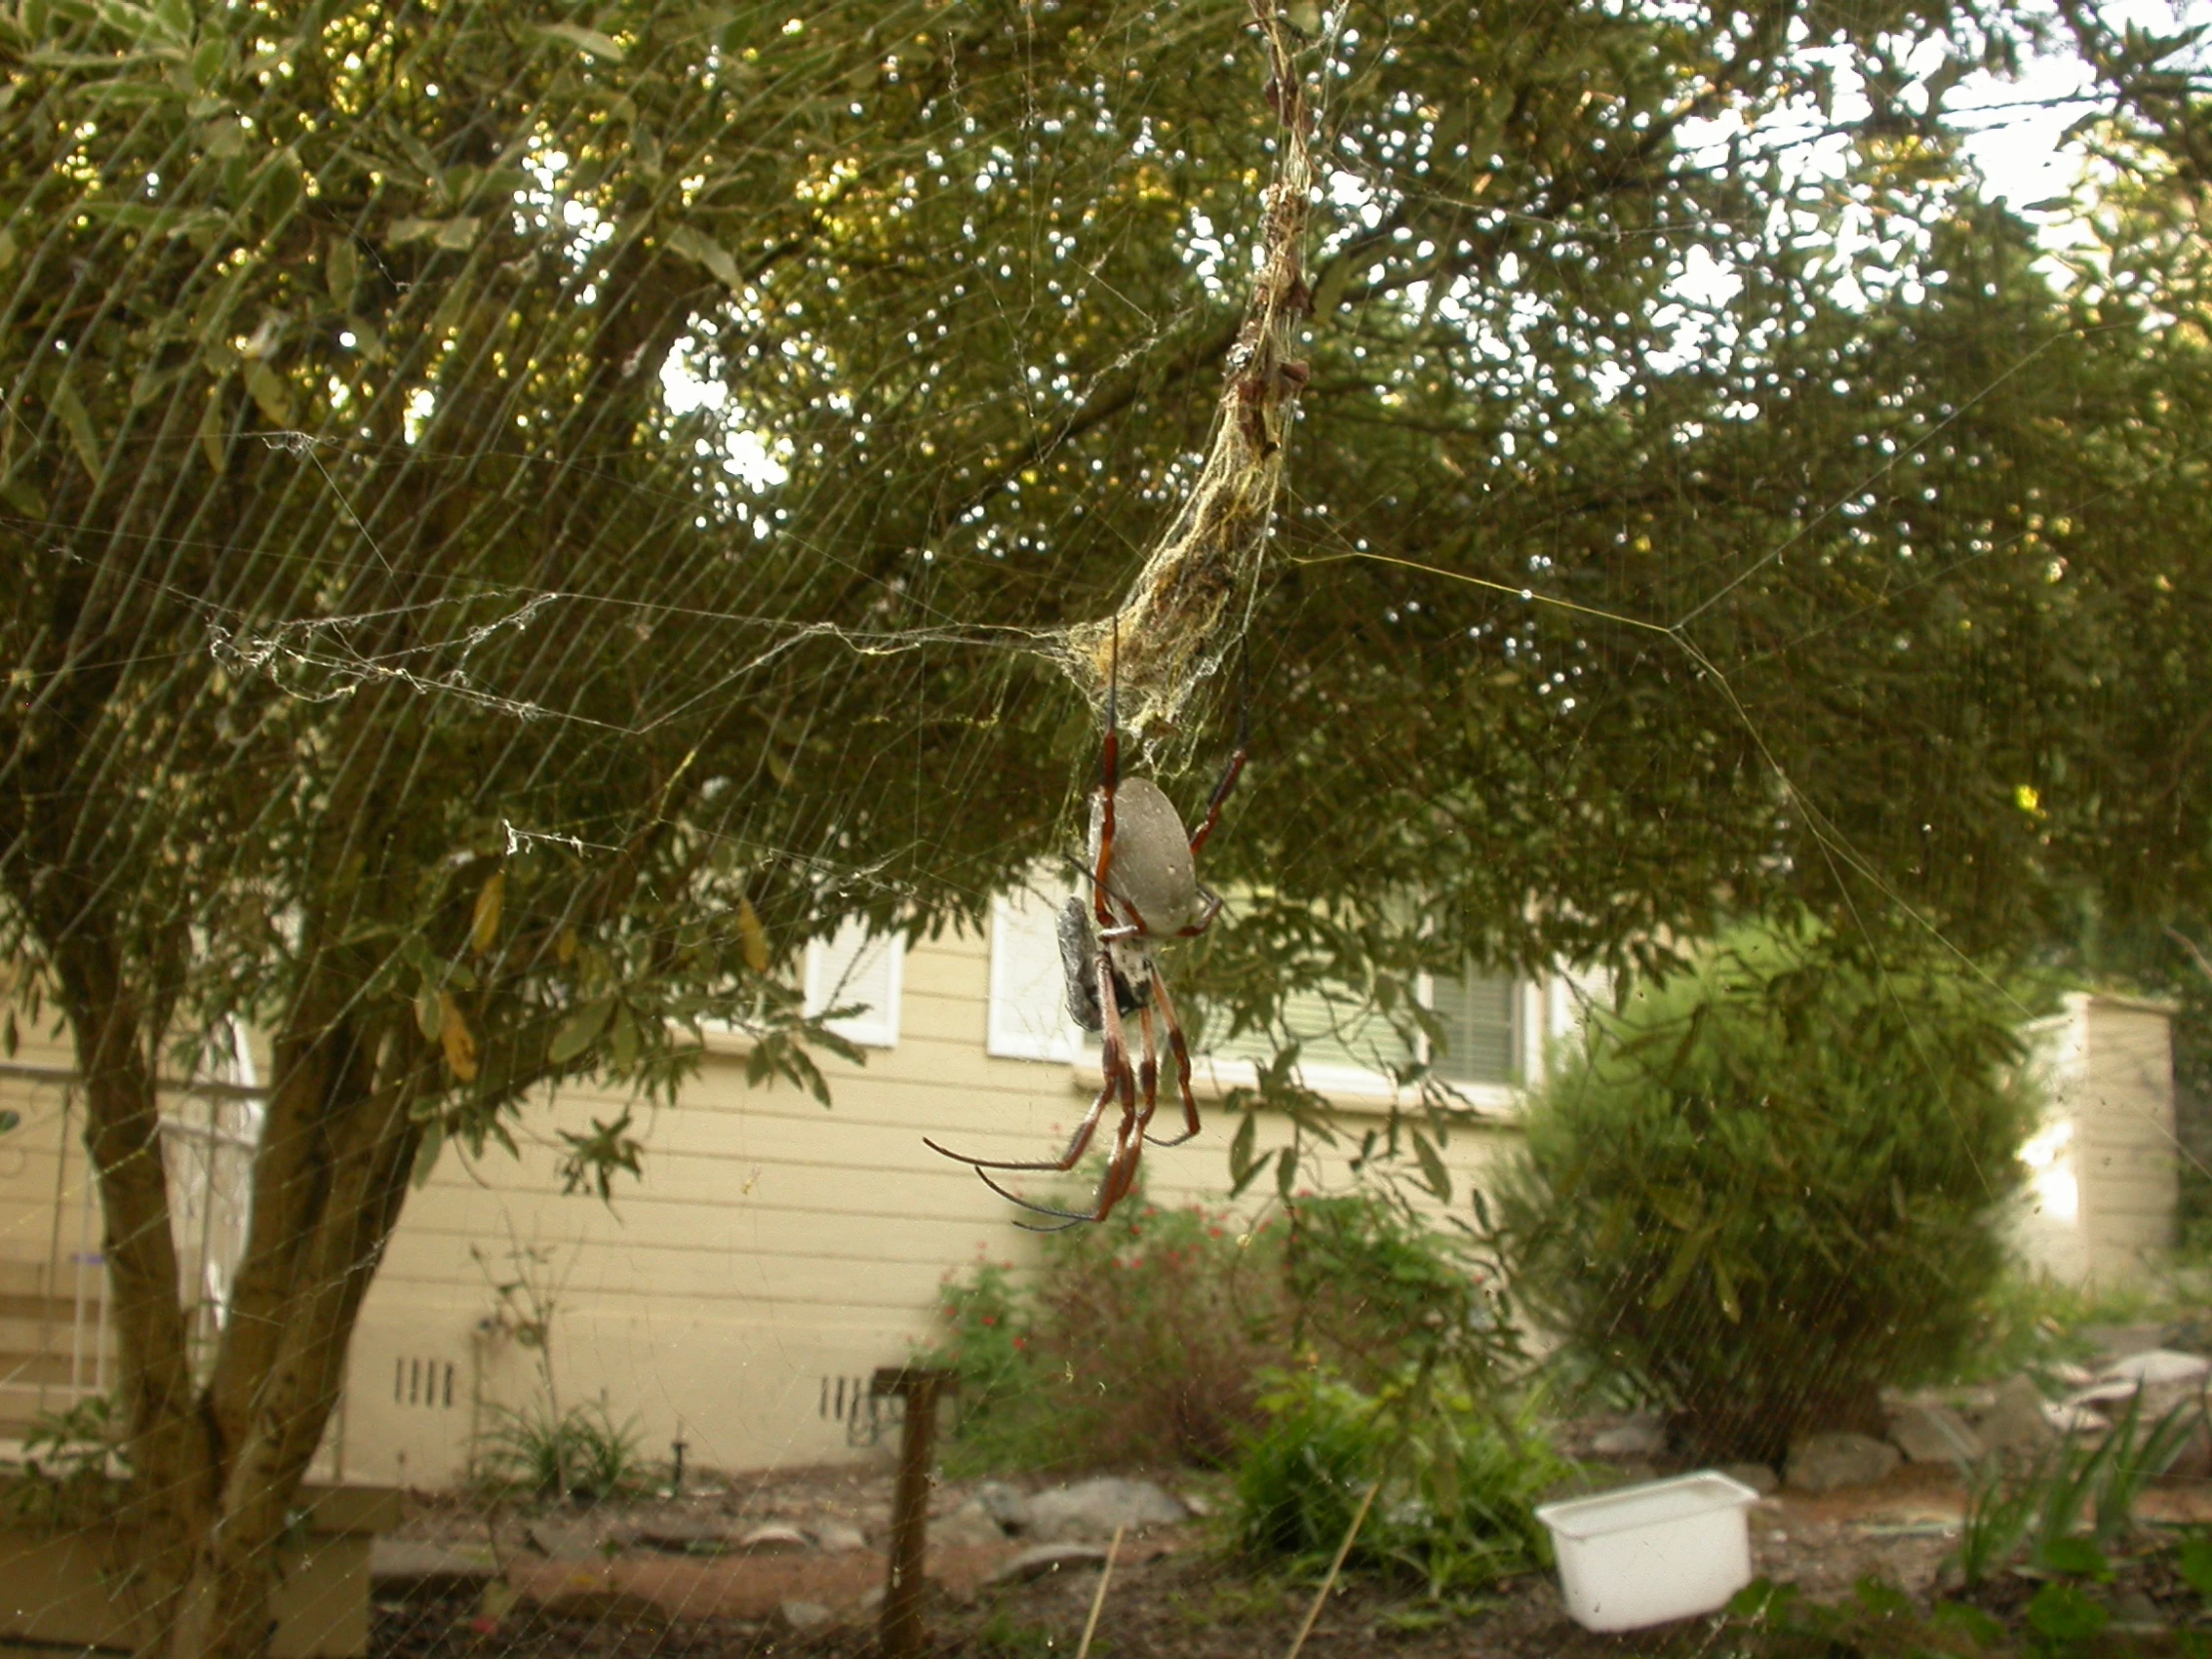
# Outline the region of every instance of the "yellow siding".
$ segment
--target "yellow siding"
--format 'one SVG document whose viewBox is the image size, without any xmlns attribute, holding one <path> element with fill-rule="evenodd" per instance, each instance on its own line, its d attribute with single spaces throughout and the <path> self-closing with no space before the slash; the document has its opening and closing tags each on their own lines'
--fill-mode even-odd
<svg viewBox="0 0 2212 1659">
<path fill-rule="evenodd" d="M 926 1341 L 941 1281 L 980 1258 L 1022 1261 L 1034 1242 L 972 1173 L 922 1146 L 925 1134 L 958 1151 L 998 1157 L 1048 1157 L 1062 1146 L 1096 1089 L 1068 1065 L 986 1056 L 987 952 L 980 936 L 960 935 L 925 943 L 906 958 L 898 1047 L 870 1051 L 864 1068 L 830 1061 L 833 1110 L 785 1085 L 747 1089 L 742 1052 L 711 1052 L 677 1108 L 644 1114 L 645 1180 L 620 1186 L 613 1205 L 558 1192 L 556 1128 L 609 1117 L 622 1102 L 601 1092 L 572 1090 L 529 1120 L 525 1157 L 446 1158 L 408 1210 L 364 1313 L 353 1359 L 342 1451 L 347 1478 L 436 1484 L 461 1472 L 469 1430 L 490 1406 L 519 1404 L 536 1394 L 535 1356 L 477 1327 L 497 1311 L 490 1277 L 510 1277 L 513 1245 L 544 1249 L 561 1293 L 553 1340 L 556 1382 L 564 1402 L 603 1394 L 618 1420 L 636 1414 L 654 1456 L 681 1432 L 694 1464 L 730 1468 L 848 1455 L 836 1394 Z M 1220 1199 L 1233 1123 L 1205 1100 L 1206 1132 L 1185 1147 L 1146 1153 L 1151 1198 L 1166 1205 Z M 407 1402 L 407 1367 L 454 1366 L 456 1404 Z M 1502 1137 L 1478 1132 L 1453 1137 L 1451 1160 L 1463 1177 L 1483 1165 Z M 1031 1192 L 1050 1192 L 1053 1177 L 1016 1177 Z"/>
</svg>

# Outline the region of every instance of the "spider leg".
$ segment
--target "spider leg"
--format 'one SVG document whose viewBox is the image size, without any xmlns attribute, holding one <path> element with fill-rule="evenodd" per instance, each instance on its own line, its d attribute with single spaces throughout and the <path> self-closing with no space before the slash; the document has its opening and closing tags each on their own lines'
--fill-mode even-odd
<svg viewBox="0 0 2212 1659">
<path fill-rule="evenodd" d="M 1189 844 L 1194 857 L 1200 852 L 1219 822 L 1225 804 L 1239 779 L 1248 759 L 1250 735 L 1249 700 L 1240 716 L 1240 723 L 1234 749 L 1223 775 L 1211 797 L 1206 817 L 1192 835 Z"/>
<path fill-rule="evenodd" d="M 1096 918 L 1102 928 L 1114 926 L 1117 919 L 1108 907 L 1107 894 L 1115 833 L 1115 809 L 1118 780 L 1118 615 L 1113 625 L 1099 795 L 1101 804 L 1100 838 L 1093 879 L 1093 902 Z"/>
<path fill-rule="evenodd" d="M 1014 1225 L 1028 1231 L 1040 1233 L 1056 1233 L 1101 1218 L 1096 1214 L 1082 1214 L 1037 1204 L 1020 1196 L 993 1180 L 987 1172 L 978 1169 L 979 1178 L 995 1193 L 1024 1210 L 1034 1214 L 1060 1218 L 1058 1226 L 1041 1226 L 1017 1220 Z"/>
<path fill-rule="evenodd" d="M 1192 1085 L 1190 1056 L 1174 1005 L 1163 980 L 1156 970 L 1152 983 L 1154 995 L 1159 1003 L 1163 1022 L 1177 1070 L 1177 1077 L 1185 1124 L 1185 1133 L 1172 1139 L 1152 1138 L 1152 1144 L 1164 1147 L 1181 1145 L 1198 1136 L 1202 1127 Z"/>
<path fill-rule="evenodd" d="M 943 1156 L 981 1171 L 992 1169 L 1020 1172 L 1063 1173 L 1075 1167 L 1087 1149 L 1102 1118 L 1104 1109 L 1115 1093 L 1114 1079 L 1109 1075 L 1107 1082 L 1074 1133 L 1063 1155 L 1058 1160 L 1040 1161 L 989 1160 L 956 1153 L 924 1136 L 923 1144 Z"/>
<path fill-rule="evenodd" d="M 1157 1049 L 1155 1038 L 1152 1005 L 1148 1002 L 1138 1009 L 1142 1042 L 1142 1061 L 1139 1073 L 1139 1085 L 1144 1108 L 1143 1116 L 1148 1121 L 1156 1105 L 1158 1076 Z"/>
<path fill-rule="evenodd" d="M 1140 1118 L 1136 1082 L 1132 1070 L 1113 983 L 1111 957 L 1102 941 L 1096 960 L 1104 1029 L 1101 1062 L 1104 1077 L 1100 1091 L 1061 1158 L 1050 1162 L 993 1161 L 953 1153 L 924 1137 L 924 1143 L 934 1151 L 975 1168 L 980 1179 L 996 1193 L 1032 1213 L 1061 1219 L 1063 1228 L 1040 1228 L 1016 1222 L 1030 1231 L 1055 1232 L 1080 1223 L 1102 1221 L 1131 1185 L 1142 1140 L 1142 1124 L 1150 1119 L 1149 1105 Z M 1124 1112 L 1093 1213 L 1083 1214 L 1034 1203 L 1013 1193 L 990 1177 L 989 1170 L 1064 1174 L 1081 1160 L 1109 1104 L 1119 1094 Z M 1153 1069 L 1150 1036 L 1150 1008 L 1144 1014 L 1148 1076 Z"/>
<path fill-rule="evenodd" d="M 1225 904 L 1223 897 L 1200 884 L 1198 891 L 1204 902 L 1203 911 L 1197 920 L 1178 930 L 1176 937 L 1195 937 L 1205 932 L 1211 925 Z"/>
</svg>

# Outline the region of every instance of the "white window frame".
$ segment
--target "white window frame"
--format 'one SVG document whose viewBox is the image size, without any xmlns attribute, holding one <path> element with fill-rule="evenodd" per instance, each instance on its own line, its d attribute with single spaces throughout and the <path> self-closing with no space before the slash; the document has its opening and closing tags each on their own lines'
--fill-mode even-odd
<svg viewBox="0 0 2212 1659">
<path fill-rule="evenodd" d="M 1076 1063 L 1082 1057 L 1084 1034 L 1066 1014 L 1064 973 L 1059 966 L 1056 926 L 1058 913 L 1074 889 L 1041 877 L 1019 892 L 995 894 L 991 901 L 988 946 L 988 983 L 986 1003 L 986 1054 L 992 1057 L 1062 1064 Z M 1054 919 L 1051 987 L 1058 1026 L 1049 1032 L 1039 1032 L 1034 1021 L 1019 1018 L 1019 995 L 1026 987 L 1014 981 L 1020 965 L 1011 946 L 1011 933 L 1017 922 L 1017 898 L 1047 904 L 1046 913 Z"/>
<path fill-rule="evenodd" d="M 859 1046 L 894 1050 L 898 1045 L 906 938 L 898 931 L 870 933 L 860 918 L 848 918 L 830 939 L 813 939 L 807 947 L 804 971 L 804 1008 L 809 1018 L 853 999 L 854 970 L 872 949 L 880 950 L 884 968 L 885 995 L 881 1006 L 871 1003 L 862 1014 L 827 1021 L 828 1028 Z"/>
</svg>

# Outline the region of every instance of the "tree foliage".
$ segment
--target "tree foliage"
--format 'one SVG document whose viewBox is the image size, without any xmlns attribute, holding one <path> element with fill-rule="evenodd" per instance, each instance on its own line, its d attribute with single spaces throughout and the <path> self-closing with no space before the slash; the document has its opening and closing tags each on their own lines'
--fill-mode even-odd
<svg viewBox="0 0 2212 1659">
<path fill-rule="evenodd" d="M 751 1027 L 757 1074 L 819 1083 L 785 963 L 844 914 L 917 929 L 980 915 L 991 890 L 1068 833 L 1096 735 L 1052 665 L 1061 629 L 1108 613 L 1204 452 L 1276 132 L 1241 0 L 885 0 L 822 10 L 677 0 L 419 9 L 322 0 L 22 0 L 0 12 L 0 543 L 11 581 L 0 615 L 0 943 L 67 1018 L 85 1075 L 126 1373 L 150 1647 L 251 1649 L 273 1533 L 327 1414 L 358 1301 L 418 1166 L 446 1138 L 496 1142 L 540 1083 L 584 1072 L 670 1090 L 709 1018 Z M 2044 285 L 2022 228 L 1963 194 L 1936 106 L 1959 67 L 2006 64 L 2021 33 L 2002 12 L 1925 3 L 1560 8 L 1351 5 L 1306 53 L 1332 216 L 1310 252 L 1311 370 L 1278 546 L 1247 632 L 1259 758 L 1212 867 L 1256 896 L 1204 952 L 1202 981 L 1253 1015 L 1299 983 L 1352 981 L 1406 1018 L 1420 966 L 1628 953 L 1781 894 L 1837 911 L 1900 899 L 1971 943 L 2017 946 L 2085 903 L 2140 917 L 2202 904 L 2203 844 L 2204 350 L 2175 284 Z M 273 1035 L 276 1068 L 239 1307 L 210 1369 L 187 1353 L 157 1140 L 156 1079 L 236 1019 Z M 1764 135 L 1856 75 L 1873 96 L 1833 176 L 1807 181 Z M 575 1146 L 581 1180 L 636 1156 L 619 1121 Z M 1206 744 L 1203 721 L 1152 759 L 1172 771 Z"/>
</svg>

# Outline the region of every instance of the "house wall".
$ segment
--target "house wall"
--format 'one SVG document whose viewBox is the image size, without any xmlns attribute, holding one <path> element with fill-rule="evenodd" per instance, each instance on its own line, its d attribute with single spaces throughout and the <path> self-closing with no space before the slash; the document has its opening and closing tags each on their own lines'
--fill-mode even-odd
<svg viewBox="0 0 2212 1659">
<path fill-rule="evenodd" d="M 75 1054 L 62 1041 L 20 1019 L 17 1052 L 0 1066 L 0 1107 L 18 1114 L 17 1127 L 0 1135 L 0 1440 L 18 1439 L 41 1411 L 61 1410 L 108 1385 L 110 1350 L 103 1318 L 106 1290 L 99 1212 L 90 1190 L 81 1138 L 82 1106 L 73 1082 Z"/>
<path fill-rule="evenodd" d="M 830 1062 L 831 1110 L 787 1085 L 747 1087 L 741 1044 L 716 1045 L 677 1106 L 645 1120 L 644 1180 L 619 1185 L 613 1204 L 559 1192 L 556 1129 L 612 1118 L 621 1099 L 575 1089 L 528 1118 L 524 1157 L 447 1155 L 408 1209 L 359 1322 L 345 1411 L 325 1468 L 346 1478 L 439 1486 L 463 1472 L 471 1431 L 540 1396 L 536 1354 L 499 1329 L 495 1282 L 514 1279 L 516 1251 L 543 1251 L 542 1278 L 558 1288 L 551 1347 L 555 1386 L 563 1403 L 604 1395 L 616 1420 L 637 1416 L 649 1454 L 663 1458 L 679 1436 L 693 1465 L 732 1468 L 852 1456 L 845 1422 L 874 1368 L 902 1363 L 928 1337 L 940 1283 L 980 1258 L 1020 1262 L 1034 1243 L 971 1171 L 923 1147 L 925 1134 L 958 1151 L 1005 1158 L 1047 1156 L 1064 1144 L 1097 1084 L 1069 1061 L 1001 1058 L 985 1053 L 990 967 L 985 939 L 967 933 L 919 943 L 906 959 L 898 1046 L 870 1051 L 865 1067 Z M 1163 1205 L 1217 1199 L 1226 1184 L 1229 1121 L 1216 1109 L 1197 1141 L 1145 1154 L 1149 1197 Z M 1501 1124 L 1453 1136 L 1447 1154 L 1461 1187 L 1489 1165 L 1509 1132 Z"/>
<path fill-rule="evenodd" d="M 2170 1251 L 2179 1191 L 2169 1008 L 2125 997 L 2074 994 L 2067 997 L 2062 1012 L 2037 1024 L 2030 1033 L 2052 1102 L 2043 1124 L 2022 1154 L 2031 1174 L 2018 1229 L 2022 1252 L 2030 1264 L 2065 1282 L 2110 1287 L 2138 1280 Z"/>
</svg>

